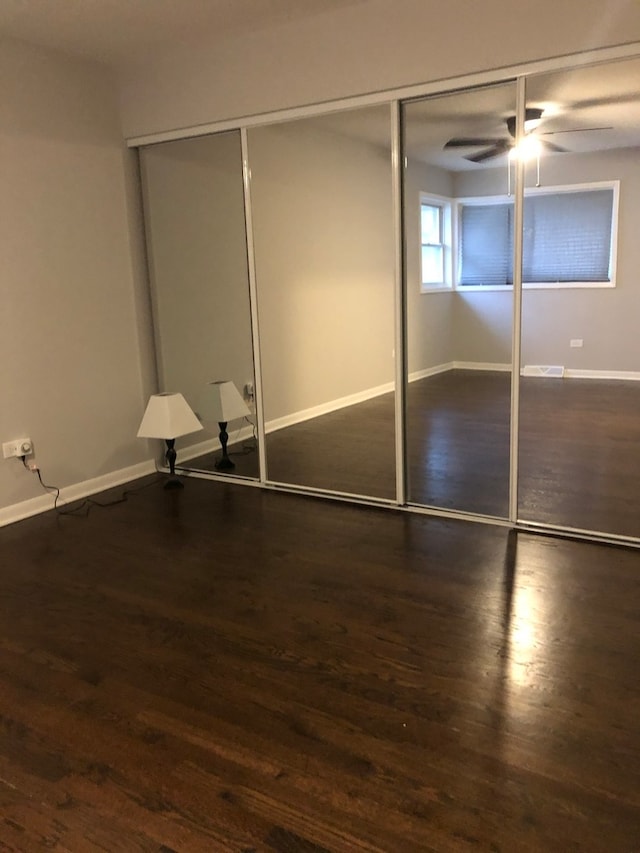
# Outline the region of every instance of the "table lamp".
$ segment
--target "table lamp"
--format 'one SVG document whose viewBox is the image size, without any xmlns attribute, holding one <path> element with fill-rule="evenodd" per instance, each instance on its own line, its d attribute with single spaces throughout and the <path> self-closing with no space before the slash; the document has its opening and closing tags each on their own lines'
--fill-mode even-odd
<svg viewBox="0 0 640 853">
<path fill-rule="evenodd" d="M 136 436 L 146 438 L 160 438 L 165 440 L 167 449 L 165 455 L 170 471 L 170 475 L 165 484 L 165 489 L 183 488 L 183 483 L 175 474 L 176 451 L 174 446 L 176 438 L 202 429 L 202 425 L 186 401 L 181 393 L 165 392 L 151 396 Z"/>
<path fill-rule="evenodd" d="M 247 405 L 233 382 L 229 380 L 218 380 L 207 383 L 199 401 L 199 414 L 203 421 L 217 422 L 219 427 L 219 438 L 222 449 L 222 456 L 215 464 L 215 468 L 222 471 L 235 469 L 235 464 L 229 457 L 227 450 L 228 435 L 226 428 L 229 421 L 245 417 L 251 414 Z"/>
</svg>

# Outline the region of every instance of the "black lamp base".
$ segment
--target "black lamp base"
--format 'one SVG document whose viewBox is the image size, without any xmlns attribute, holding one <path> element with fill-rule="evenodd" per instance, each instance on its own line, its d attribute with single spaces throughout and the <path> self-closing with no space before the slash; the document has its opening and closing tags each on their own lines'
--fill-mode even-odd
<svg viewBox="0 0 640 853">
<path fill-rule="evenodd" d="M 215 462 L 214 467 L 218 470 L 224 471 L 225 470 L 231 470 L 235 469 L 235 464 L 228 456 L 224 456 Z"/>
<path fill-rule="evenodd" d="M 178 477 L 174 477 L 166 480 L 164 485 L 164 489 L 180 489 L 184 488 L 184 484 Z"/>
<path fill-rule="evenodd" d="M 175 442 L 175 439 L 165 439 L 167 447 L 165 457 L 170 469 L 170 474 L 164 485 L 164 489 L 179 489 L 184 488 L 183 482 L 179 479 L 175 473 L 175 463 L 177 454 L 174 446 Z"/>
<path fill-rule="evenodd" d="M 235 469 L 235 463 L 230 458 L 227 451 L 228 434 L 226 430 L 227 422 L 219 422 L 219 426 L 220 430 L 219 434 L 219 438 L 222 450 L 222 457 L 216 461 L 214 466 L 216 470 L 226 471 Z"/>
</svg>

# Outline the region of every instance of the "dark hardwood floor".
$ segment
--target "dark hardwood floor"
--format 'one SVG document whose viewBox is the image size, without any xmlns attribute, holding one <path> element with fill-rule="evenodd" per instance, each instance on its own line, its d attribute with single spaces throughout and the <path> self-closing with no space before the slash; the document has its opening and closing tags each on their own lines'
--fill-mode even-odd
<svg viewBox="0 0 640 853">
<path fill-rule="evenodd" d="M 270 853 L 477 851 L 602 851 L 624 853 L 640 850 L 640 551 L 514 533 L 501 528 L 190 479 L 183 491 L 164 491 L 157 481 L 110 508 L 93 507 L 87 517 L 45 515 L 0 529 L 0 849 L 8 851 L 222 851 Z"/>
<path fill-rule="evenodd" d="M 509 507 L 510 373 L 454 370 L 409 384 L 407 394 L 407 426 L 408 494 L 411 503 L 502 517 L 507 517 Z"/>
<path fill-rule="evenodd" d="M 640 538 L 640 383 L 632 381 L 579 379 L 561 380 L 524 377 L 521 384 L 519 479 L 519 517 L 523 520 Z M 499 517 L 508 517 L 510 373 L 455 370 L 409 384 L 407 399 L 407 478 L 410 503 Z M 268 477 L 276 481 L 390 499 L 395 498 L 394 397 L 391 393 L 281 430 L 267 436 Z M 257 454 L 236 457 L 238 473 L 258 477 Z M 214 455 L 197 462 L 201 469 L 213 469 Z"/>
<path fill-rule="evenodd" d="M 564 381 L 529 378 L 522 385 L 521 421 L 526 425 L 522 432 L 520 451 L 521 477 L 519 491 L 520 515 L 524 519 L 631 536 L 640 537 L 640 381 L 573 379 Z"/>
</svg>

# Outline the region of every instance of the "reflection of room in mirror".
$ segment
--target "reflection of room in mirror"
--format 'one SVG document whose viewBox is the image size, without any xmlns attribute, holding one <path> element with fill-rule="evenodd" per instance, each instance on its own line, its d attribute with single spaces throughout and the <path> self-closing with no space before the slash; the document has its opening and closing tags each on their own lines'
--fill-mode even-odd
<svg viewBox="0 0 640 853">
<path fill-rule="evenodd" d="M 249 129 L 248 133 L 253 227 L 259 320 L 268 479 L 273 481 L 389 499 L 395 498 L 395 447 L 393 393 L 394 368 L 394 227 L 392 209 L 391 129 L 389 105 L 384 105 Z"/>
<path fill-rule="evenodd" d="M 147 237 L 151 271 L 156 347 L 161 388 L 178 388 L 197 413 L 202 390 L 213 374 L 230 378 L 240 390 L 254 381 L 240 132 L 236 131 L 148 146 L 141 151 Z M 229 456 L 237 462 L 234 474 L 257 478 L 259 471 L 254 418 L 233 426 L 229 434 Z M 180 466 L 200 470 L 213 470 L 220 445 L 218 424 L 206 424 L 204 438 L 197 442 L 185 440 L 178 444 Z"/>
<path fill-rule="evenodd" d="M 528 77 L 525 88 L 526 114 L 525 134 L 538 140 L 540 155 L 525 165 L 519 430 L 519 517 L 533 522 L 633 536 L 640 535 L 636 496 L 640 491 L 640 469 L 631 450 L 640 440 L 638 352 L 635 319 L 640 313 L 640 296 L 635 273 L 640 263 L 633 225 L 639 219 L 640 67 L 638 59 Z M 509 466 L 509 411 L 513 300 L 513 201 L 509 157 L 515 146 L 515 86 L 503 85 L 410 102 L 403 107 L 405 150 L 405 252 L 408 360 L 407 435 L 409 498 L 412 502 L 506 516 Z M 420 207 L 448 214 L 452 228 L 420 241 Z M 437 281 L 424 268 L 425 242 L 429 257 L 451 252 L 453 272 Z"/>
</svg>

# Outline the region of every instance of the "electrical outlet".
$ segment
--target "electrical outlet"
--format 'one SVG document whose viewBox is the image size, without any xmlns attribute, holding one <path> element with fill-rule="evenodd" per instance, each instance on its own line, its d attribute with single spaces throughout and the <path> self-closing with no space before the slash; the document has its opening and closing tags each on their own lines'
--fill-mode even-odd
<svg viewBox="0 0 640 853">
<path fill-rule="evenodd" d="M 573 348 L 579 348 L 583 347 L 583 339 L 571 339 L 570 342 L 570 347 Z"/>
<path fill-rule="evenodd" d="M 253 382 L 250 381 L 245 383 L 244 388 L 245 398 L 249 400 L 254 400 L 254 387 Z"/>
<path fill-rule="evenodd" d="M 3 443 L 3 455 L 4 459 L 18 457 L 33 455 L 33 446 L 30 438 L 23 438 Z"/>
</svg>

